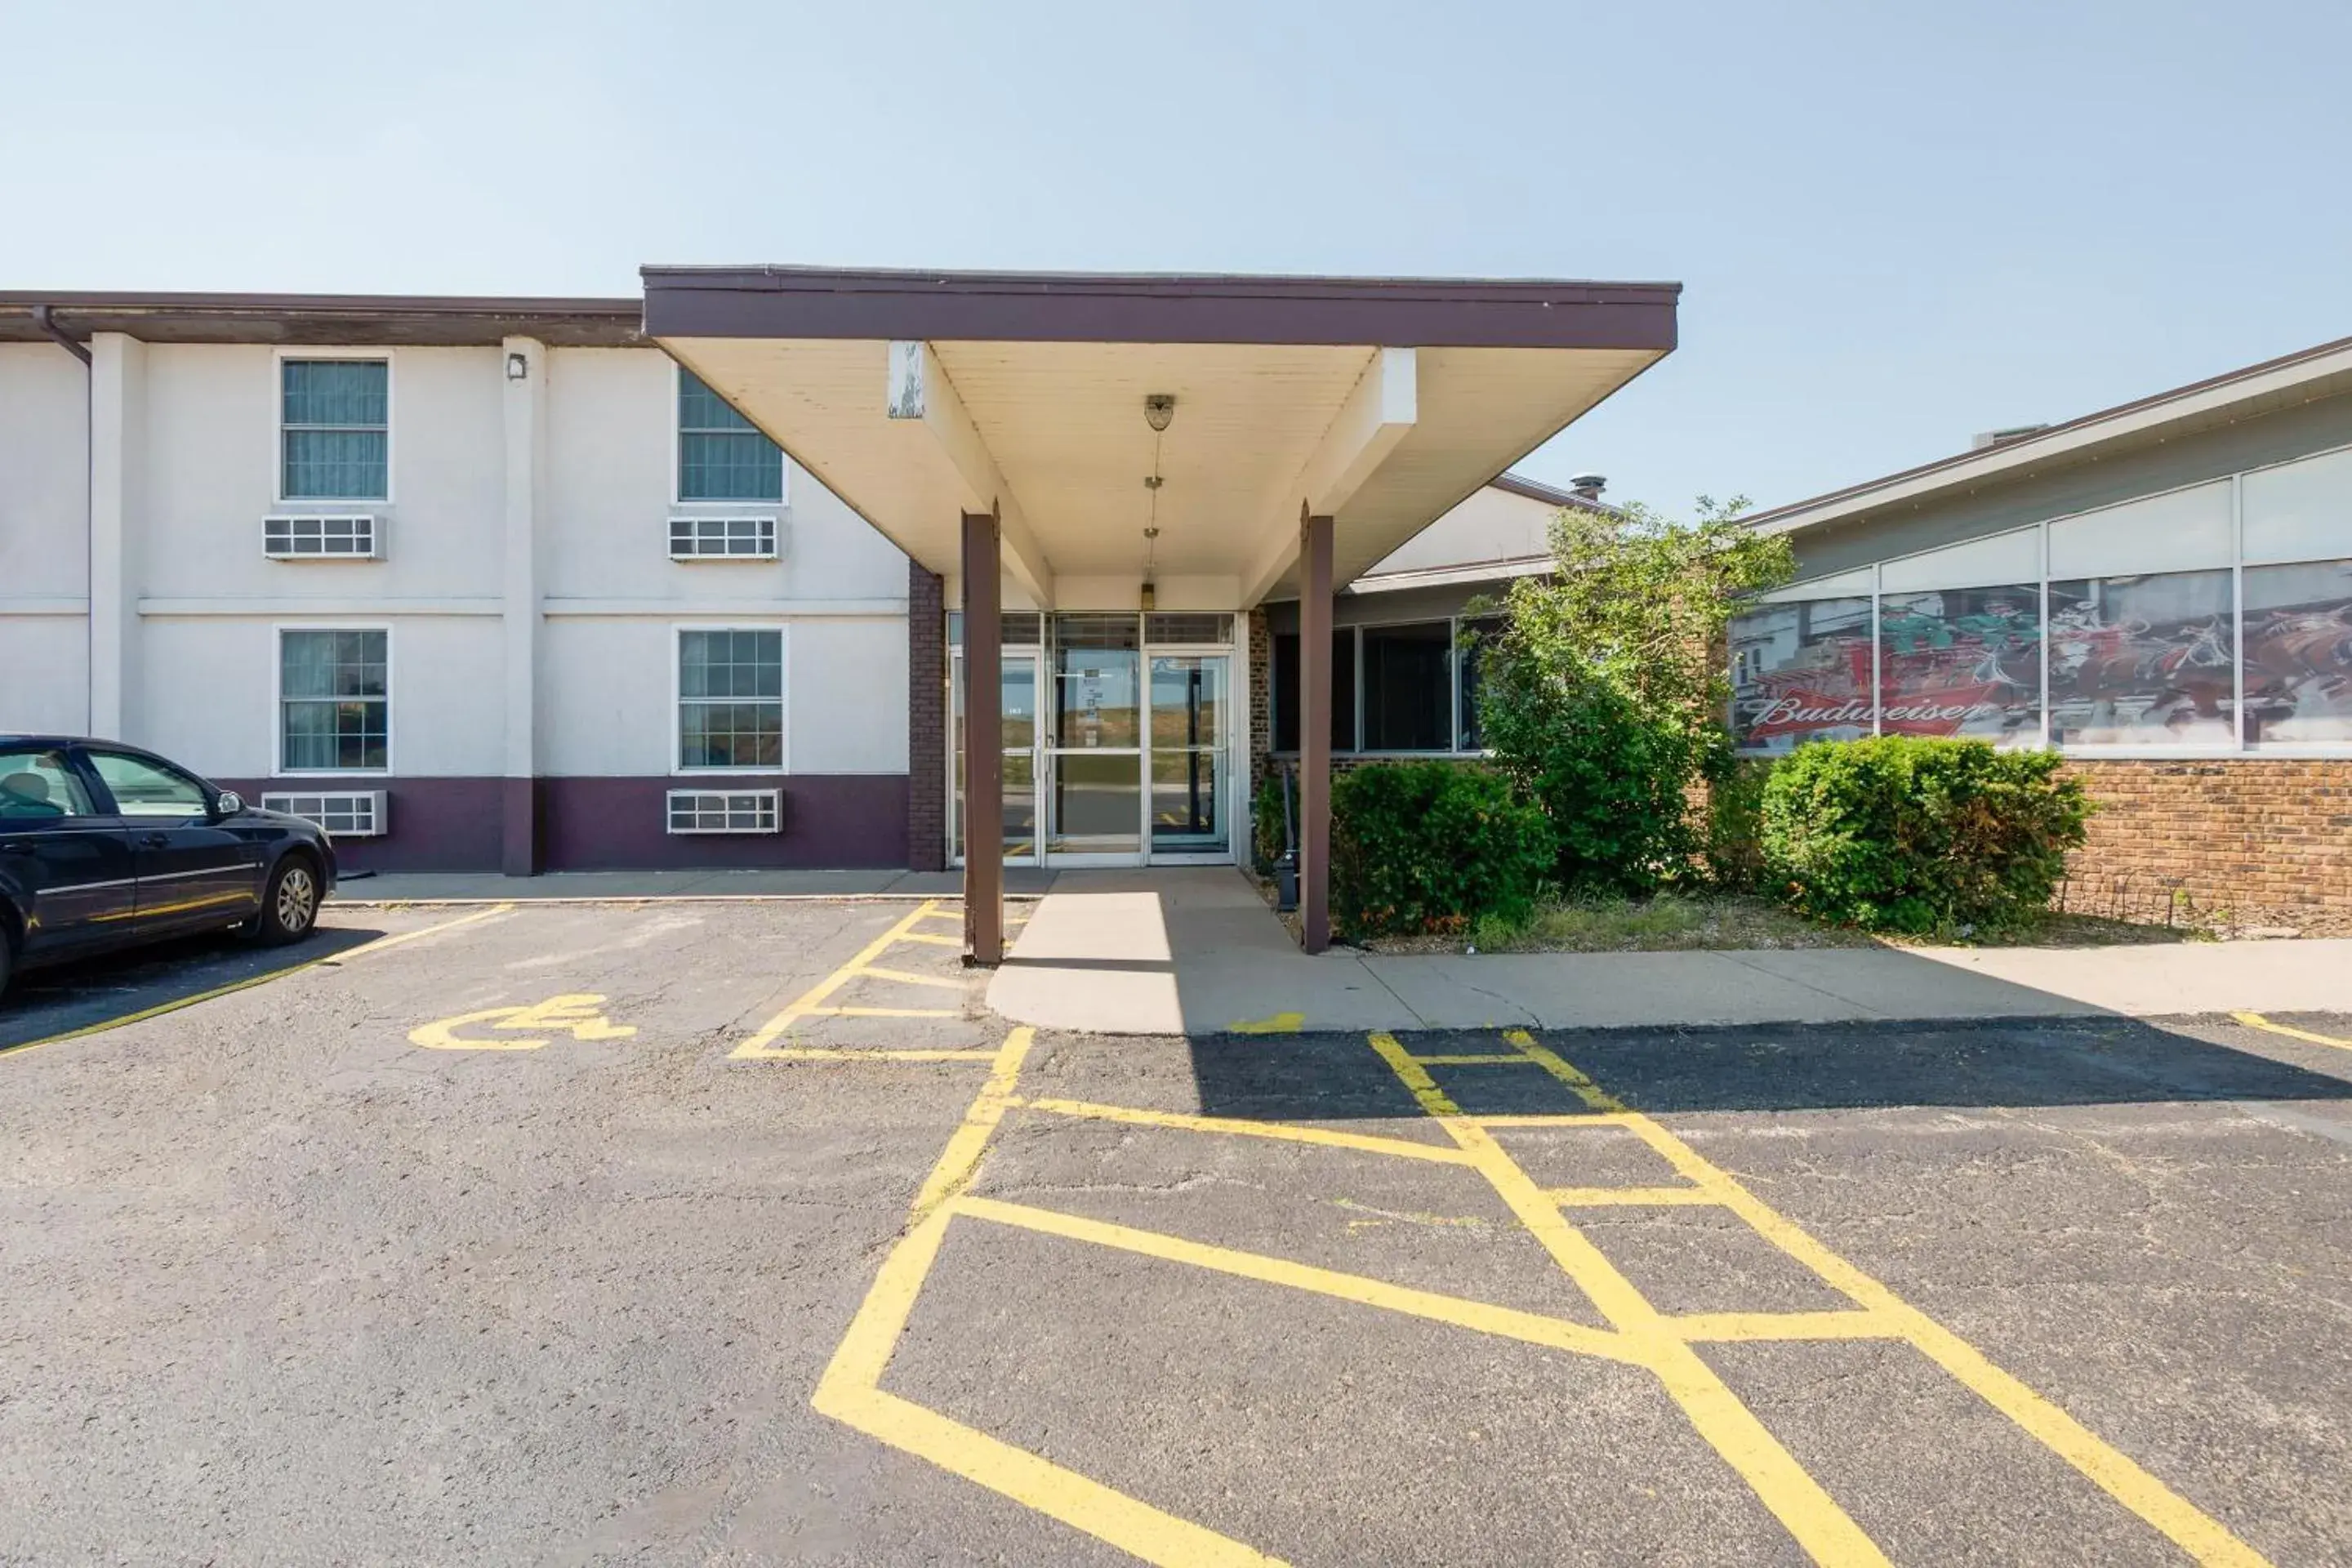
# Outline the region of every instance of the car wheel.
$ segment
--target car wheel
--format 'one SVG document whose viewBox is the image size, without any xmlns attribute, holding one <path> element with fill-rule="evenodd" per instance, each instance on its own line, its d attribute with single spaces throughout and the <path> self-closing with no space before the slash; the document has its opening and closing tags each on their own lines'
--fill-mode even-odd
<svg viewBox="0 0 2352 1568">
<path fill-rule="evenodd" d="M 266 888 L 262 910 L 240 929 L 248 938 L 265 945 L 278 945 L 301 941 L 314 930 L 320 910 L 321 885 L 316 865 L 307 855 L 296 853 L 286 856 L 273 872 Z"/>
</svg>

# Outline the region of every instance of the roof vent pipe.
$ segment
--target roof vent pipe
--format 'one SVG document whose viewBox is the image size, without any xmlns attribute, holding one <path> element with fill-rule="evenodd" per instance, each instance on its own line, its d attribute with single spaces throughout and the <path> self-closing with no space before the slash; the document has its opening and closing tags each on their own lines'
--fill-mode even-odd
<svg viewBox="0 0 2352 1568">
<path fill-rule="evenodd" d="M 1970 450 L 1983 450 L 2007 445 L 2037 434 L 2051 427 L 2047 422 L 2002 428 L 1979 433 L 1971 437 Z"/>
<path fill-rule="evenodd" d="M 1572 495 L 1586 501 L 1599 502 L 1606 482 L 1605 477 L 1598 474 L 1582 474 L 1571 478 L 1570 481 L 1570 490 Z"/>
</svg>

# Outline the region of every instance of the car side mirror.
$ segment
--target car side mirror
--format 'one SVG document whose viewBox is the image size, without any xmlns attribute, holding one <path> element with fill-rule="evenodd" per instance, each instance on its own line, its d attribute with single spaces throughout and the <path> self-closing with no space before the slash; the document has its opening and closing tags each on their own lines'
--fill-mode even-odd
<svg viewBox="0 0 2352 1568">
<path fill-rule="evenodd" d="M 220 793 L 215 802 L 215 814 L 221 817 L 232 816 L 242 811 L 244 805 L 240 795 L 232 790 Z"/>
</svg>

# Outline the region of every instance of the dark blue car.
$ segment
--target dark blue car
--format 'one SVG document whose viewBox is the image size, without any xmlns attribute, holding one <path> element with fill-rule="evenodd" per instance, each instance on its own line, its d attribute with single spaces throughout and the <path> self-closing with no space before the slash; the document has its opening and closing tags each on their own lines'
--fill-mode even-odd
<svg viewBox="0 0 2352 1568">
<path fill-rule="evenodd" d="M 163 757 L 116 742 L 67 737 L 0 735 L 0 991 L 18 970 L 208 930 L 234 929 L 260 944 L 290 943 L 310 935 L 338 874 L 331 839 L 310 820 L 254 808 Z"/>
</svg>

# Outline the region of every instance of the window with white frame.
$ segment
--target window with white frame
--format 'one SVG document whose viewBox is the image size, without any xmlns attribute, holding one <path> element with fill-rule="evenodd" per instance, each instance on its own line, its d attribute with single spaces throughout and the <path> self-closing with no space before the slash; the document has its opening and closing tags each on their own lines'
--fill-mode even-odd
<svg viewBox="0 0 2352 1568">
<path fill-rule="evenodd" d="M 680 628 L 677 633 L 677 765 L 680 771 L 780 771 L 783 762 L 783 634 L 780 628 Z"/>
<path fill-rule="evenodd" d="M 280 773 L 384 773 L 389 769 L 389 633 L 383 628 L 287 628 L 279 629 L 278 699 L 279 768 Z"/>
<path fill-rule="evenodd" d="M 316 359 L 288 358 L 280 361 L 279 498 L 286 500 L 383 500 L 389 498 L 389 360 L 345 358 Z"/>
<path fill-rule="evenodd" d="M 677 500 L 682 502 L 777 502 L 782 499 L 783 458 L 778 446 L 691 372 L 680 367 L 677 372 Z"/>
<path fill-rule="evenodd" d="M 1776 752 L 1810 739 L 1885 733 L 1975 736 L 2011 745 L 2051 745 L 2088 753 L 2207 753 L 2352 748 L 2352 447 L 2184 488 L 1808 583 L 1767 596 L 1731 626 L 1735 732 L 1743 750 Z"/>
</svg>

